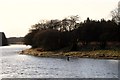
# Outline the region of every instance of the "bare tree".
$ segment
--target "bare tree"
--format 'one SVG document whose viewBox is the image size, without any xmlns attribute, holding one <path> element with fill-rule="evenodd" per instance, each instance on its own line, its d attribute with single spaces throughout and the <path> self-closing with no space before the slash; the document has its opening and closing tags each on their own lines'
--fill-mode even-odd
<svg viewBox="0 0 120 80">
<path fill-rule="evenodd" d="M 113 20 L 118 24 L 120 24 L 120 2 L 118 2 L 118 8 L 117 8 L 112 11 L 111 12 L 112 16 L 112 20 Z"/>
</svg>

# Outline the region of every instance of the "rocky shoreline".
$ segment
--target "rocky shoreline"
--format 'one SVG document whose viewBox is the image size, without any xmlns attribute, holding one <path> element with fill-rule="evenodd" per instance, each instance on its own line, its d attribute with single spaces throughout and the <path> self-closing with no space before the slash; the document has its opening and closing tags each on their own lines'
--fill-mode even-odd
<svg viewBox="0 0 120 80">
<path fill-rule="evenodd" d="M 88 51 L 80 51 L 70 52 L 56 51 L 39 51 L 38 49 L 34 49 L 30 48 L 31 49 L 27 49 L 20 52 L 20 54 L 31 55 L 41 57 L 67 57 L 67 56 L 71 57 L 86 58 L 102 59 L 111 59 L 120 60 L 120 51 L 108 50 L 102 50 Z"/>
</svg>

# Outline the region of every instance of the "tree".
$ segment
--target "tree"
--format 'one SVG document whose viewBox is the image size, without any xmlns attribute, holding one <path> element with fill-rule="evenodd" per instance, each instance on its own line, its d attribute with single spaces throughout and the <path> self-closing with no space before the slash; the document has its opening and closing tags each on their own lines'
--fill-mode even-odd
<svg viewBox="0 0 120 80">
<path fill-rule="evenodd" d="M 48 29 L 47 30 L 43 30 L 36 33 L 33 39 L 33 43 L 34 42 L 32 46 L 32 47 L 37 48 L 42 48 L 44 50 L 51 50 L 49 51 L 54 50 L 56 50 L 60 48 L 60 32 L 56 30 Z"/>
<path fill-rule="evenodd" d="M 117 8 L 112 11 L 111 12 L 112 16 L 112 20 L 114 20 L 118 25 L 120 22 L 120 2 L 118 2 L 118 8 Z"/>
<path fill-rule="evenodd" d="M 78 28 L 76 25 L 79 20 L 79 16 L 77 15 L 75 16 L 71 16 L 62 20 L 61 22 L 62 24 L 61 23 L 62 27 L 61 29 L 62 33 L 64 31 L 70 31 L 75 29 Z"/>
<path fill-rule="evenodd" d="M 35 35 L 39 30 L 37 29 L 35 30 L 31 30 L 26 36 L 25 34 L 24 40 L 24 44 L 29 45 L 33 46 L 32 45 L 34 44 L 33 39 Z"/>
</svg>

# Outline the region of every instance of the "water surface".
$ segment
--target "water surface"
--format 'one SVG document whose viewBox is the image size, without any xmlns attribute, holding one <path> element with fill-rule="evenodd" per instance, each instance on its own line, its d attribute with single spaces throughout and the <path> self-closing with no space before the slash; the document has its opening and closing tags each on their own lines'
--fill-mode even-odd
<svg viewBox="0 0 120 80">
<path fill-rule="evenodd" d="M 118 60 L 114 60 L 96 59 L 76 58 L 70 58 L 70 61 L 67 61 L 66 58 L 44 58 L 27 55 L 20 55 L 19 52 L 25 49 L 30 48 L 30 46 L 20 45 L 10 45 L 12 46 L 8 46 L 0 47 L 1 54 L 0 58 L 1 62 L 0 66 L 3 66 L 0 69 L 1 72 L 0 73 L 1 74 L 0 77 L 5 78 L 118 78 Z"/>
</svg>

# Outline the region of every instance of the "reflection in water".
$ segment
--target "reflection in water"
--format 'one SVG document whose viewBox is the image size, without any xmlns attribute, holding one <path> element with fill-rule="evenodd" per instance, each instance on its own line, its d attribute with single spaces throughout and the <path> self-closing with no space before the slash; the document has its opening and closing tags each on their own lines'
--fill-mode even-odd
<svg viewBox="0 0 120 80">
<path fill-rule="evenodd" d="M 0 50 L 2 50 L 2 54 L 1 59 L 2 59 L 1 64 L 2 62 L 2 72 L 0 73 L 1 75 L 0 77 L 6 78 L 54 78 L 52 77 L 57 78 L 117 78 L 118 76 L 118 60 L 106 60 L 94 59 L 76 58 L 70 58 L 69 62 L 68 60 L 67 62 L 66 58 L 46 58 L 36 57 L 28 55 L 22 55 L 18 54 L 18 52 L 24 49 L 30 48 L 30 46 L 20 45 L 10 45 L 12 46 L 0 47 Z"/>
</svg>

